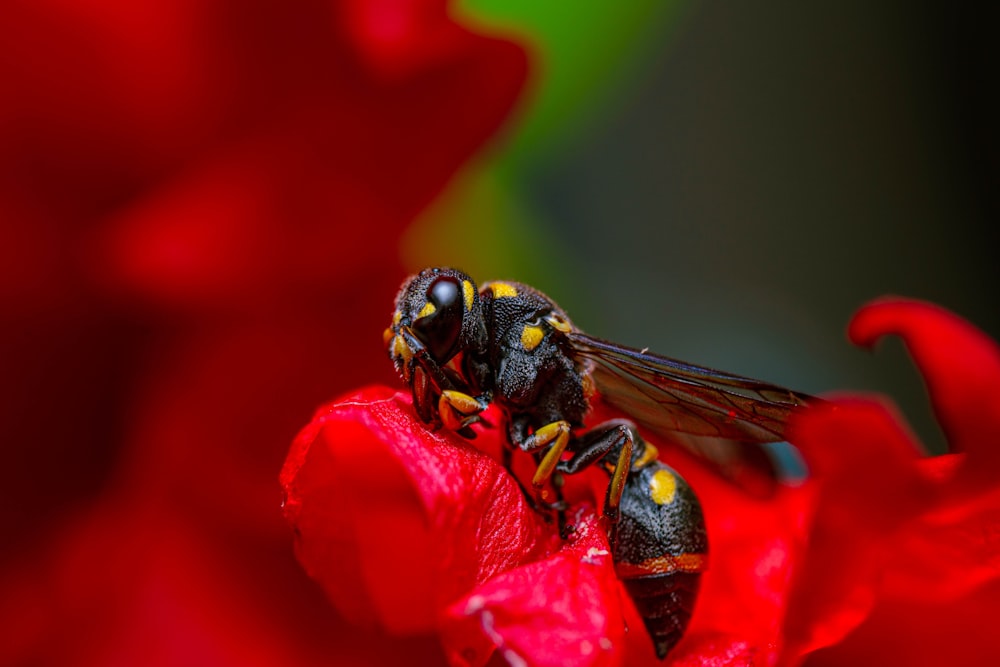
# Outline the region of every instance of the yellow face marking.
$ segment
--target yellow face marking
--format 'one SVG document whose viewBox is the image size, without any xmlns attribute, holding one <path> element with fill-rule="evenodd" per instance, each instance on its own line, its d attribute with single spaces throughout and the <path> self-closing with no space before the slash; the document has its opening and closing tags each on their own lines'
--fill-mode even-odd
<svg viewBox="0 0 1000 667">
<path fill-rule="evenodd" d="M 495 298 L 511 298 L 519 296 L 516 288 L 508 283 L 499 282 L 489 285 Z"/>
<path fill-rule="evenodd" d="M 661 469 L 654 474 L 650 482 L 650 491 L 652 499 L 659 505 L 671 503 L 675 499 L 677 483 L 675 477 L 669 470 Z"/>
<path fill-rule="evenodd" d="M 471 282 L 465 279 L 462 284 L 465 306 L 467 311 L 471 310 L 474 302 L 475 290 Z"/>
<path fill-rule="evenodd" d="M 524 326 L 522 331 L 520 340 L 522 347 L 526 350 L 530 351 L 534 349 L 540 344 L 544 337 L 545 333 L 543 329 L 539 326 L 529 324 Z"/>
<path fill-rule="evenodd" d="M 417 316 L 419 318 L 425 317 L 432 314 L 437 310 L 433 303 L 427 302 L 424 306 L 419 312 Z"/>
<path fill-rule="evenodd" d="M 393 315 L 392 323 L 394 327 L 395 326 L 399 324 L 401 320 L 402 316 L 402 315 L 401 311 L 397 310 L 396 310 Z"/>
<path fill-rule="evenodd" d="M 409 364 L 412 354 L 409 346 L 407 345 L 402 336 L 398 335 L 394 338 L 392 351 L 394 356 L 403 360 L 404 364 Z"/>
</svg>

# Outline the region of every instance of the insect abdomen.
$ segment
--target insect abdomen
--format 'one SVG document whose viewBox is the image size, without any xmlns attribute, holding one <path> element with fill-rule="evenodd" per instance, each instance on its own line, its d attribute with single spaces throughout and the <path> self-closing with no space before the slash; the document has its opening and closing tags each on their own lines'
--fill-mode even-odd
<svg viewBox="0 0 1000 667">
<path fill-rule="evenodd" d="M 690 620 L 700 585 L 701 573 L 675 572 L 674 573 L 622 579 L 625 588 L 643 619 L 644 624 L 653 642 L 657 657 L 663 659 L 681 638 Z"/>
<path fill-rule="evenodd" d="M 620 506 L 620 516 L 613 553 L 616 571 L 637 608 L 651 637 L 658 657 L 663 658 L 680 639 L 691 618 L 699 589 L 701 574 L 707 564 L 708 545 L 701 508 L 692 490 L 676 472 L 659 462 L 654 462 L 644 468 L 632 472 L 625 485 Z"/>
</svg>

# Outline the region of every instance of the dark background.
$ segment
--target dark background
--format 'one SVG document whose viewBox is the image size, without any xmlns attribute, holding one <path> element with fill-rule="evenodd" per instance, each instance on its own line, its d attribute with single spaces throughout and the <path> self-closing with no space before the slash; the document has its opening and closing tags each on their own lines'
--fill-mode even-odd
<svg viewBox="0 0 1000 667">
<path fill-rule="evenodd" d="M 560 267 L 544 287 L 591 333 L 694 362 L 760 377 L 808 391 L 867 390 L 892 395 L 928 446 L 939 452 L 945 444 L 929 412 L 920 378 L 897 341 L 879 347 L 875 355 L 852 348 L 843 333 L 851 314 L 867 300 L 891 293 L 933 301 L 967 318 L 996 338 L 1000 331 L 997 307 L 998 122 L 996 9 L 899 2 L 733 3 L 707 0 L 688 7 L 677 24 L 653 27 L 643 53 L 587 124 L 523 175 L 530 201 L 554 227 Z"/>
</svg>

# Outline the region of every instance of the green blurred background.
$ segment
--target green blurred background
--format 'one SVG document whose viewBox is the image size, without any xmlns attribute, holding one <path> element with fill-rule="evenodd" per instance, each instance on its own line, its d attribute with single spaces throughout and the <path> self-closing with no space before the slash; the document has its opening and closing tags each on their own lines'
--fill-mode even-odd
<svg viewBox="0 0 1000 667">
<path fill-rule="evenodd" d="M 842 333 L 854 309 L 873 297 L 896 294 L 932 300 L 971 320 L 996 338 L 1000 332 L 997 308 L 998 110 L 989 93 L 998 81 L 995 10 L 931 7 L 929 3 L 873 2 L 555 2 L 465 0 L 457 11 L 476 26 L 529 41 L 538 72 L 516 118 L 486 154 L 465 169 L 403 241 L 402 252 L 409 268 L 441 263 L 460 266 L 479 279 L 506 278 L 532 283 L 553 297 L 590 333 L 682 359 L 766 379 L 810 392 L 841 390 L 877 391 L 892 396 L 929 449 L 943 451 L 945 441 L 933 421 L 921 380 L 897 340 L 879 347 L 875 355 L 852 348 Z"/>
</svg>

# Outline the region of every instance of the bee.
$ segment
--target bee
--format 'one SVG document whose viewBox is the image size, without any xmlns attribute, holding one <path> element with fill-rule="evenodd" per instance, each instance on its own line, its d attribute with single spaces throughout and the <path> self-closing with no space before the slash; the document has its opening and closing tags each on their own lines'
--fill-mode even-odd
<svg viewBox="0 0 1000 667">
<path fill-rule="evenodd" d="M 689 623 L 709 551 L 702 509 L 695 494 L 681 476 L 659 460 L 657 449 L 640 435 L 640 430 L 663 444 L 680 447 L 704 461 L 726 479 L 755 494 L 767 494 L 778 479 L 769 456 L 760 445 L 784 440 L 784 426 L 791 412 L 807 406 L 814 398 L 771 384 L 686 363 L 596 338 L 579 331 L 555 301 L 528 285 L 505 281 L 486 282 L 480 289 L 467 274 L 452 268 L 429 268 L 406 280 L 398 294 L 391 326 L 384 332 L 384 343 L 399 375 L 411 390 L 416 414 L 427 424 L 473 438 L 472 426 L 491 403 L 500 408 L 507 442 L 502 461 L 510 470 L 513 451 L 529 452 L 537 463 L 529 488 L 521 484 L 527 498 L 538 511 L 556 515 L 563 530 L 565 504 L 561 498 L 562 477 L 596 466 L 610 475 L 602 509 L 616 571 L 641 616 L 661 660 L 678 641 Z M 585 420 L 596 393 L 605 404 L 629 417 L 586 427 Z"/>
</svg>

